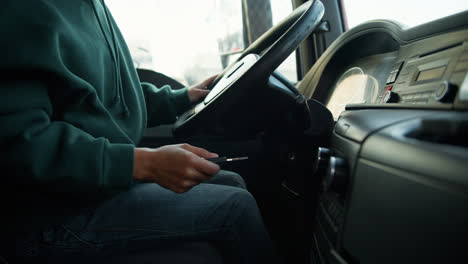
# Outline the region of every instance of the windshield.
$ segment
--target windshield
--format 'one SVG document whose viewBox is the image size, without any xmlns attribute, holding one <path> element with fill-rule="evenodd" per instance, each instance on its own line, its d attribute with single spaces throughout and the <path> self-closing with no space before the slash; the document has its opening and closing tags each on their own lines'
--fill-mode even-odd
<svg viewBox="0 0 468 264">
<path fill-rule="evenodd" d="M 201 1 L 185 0 L 174 1 L 160 0 L 110 0 L 106 2 L 126 40 L 133 58 L 134 63 L 137 68 L 151 69 L 171 77 L 186 85 L 191 85 L 220 72 L 237 58 L 244 49 L 260 35 L 287 15 L 292 11 L 292 2 L 287 0 L 251 0 L 247 1 L 231 0 L 205 0 Z M 280 68 L 280 72 L 294 82 L 298 80 L 294 53 Z M 252 36 L 245 35 L 250 32 Z"/>
<path fill-rule="evenodd" d="M 342 0 L 347 19 L 346 20 L 348 29 L 352 28 L 361 23 L 369 20 L 380 19 L 388 19 L 397 21 L 407 27 L 412 27 L 440 18 L 460 12 L 468 9 L 468 1 L 464 0 L 445 0 L 439 1 L 417 0 L 393 0 L 389 1 L 375 0 Z"/>
</svg>

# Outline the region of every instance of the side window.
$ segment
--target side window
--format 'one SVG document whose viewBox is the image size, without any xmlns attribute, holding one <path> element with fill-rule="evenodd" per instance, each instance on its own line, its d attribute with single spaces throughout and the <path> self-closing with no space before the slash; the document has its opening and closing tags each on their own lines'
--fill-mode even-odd
<svg viewBox="0 0 468 264">
<path fill-rule="evenodd" d="M 106 2 L 126 40 L 133 58 L 134 63 L 137 68 L 151 69 L 167 75 L 186 85 L 191 85 L 219 72 L 237 58 L 242 51 L 258 37 L 292 11 L 292 1 L 286 0 L 212 0 L 202 1 L 182 0 L 178 1 L 156 0 L 113 0 Z M 279 71 L 293 82 L 297 81 L 296 59 L 294 54 L 280 66 Z"/>
</svg>

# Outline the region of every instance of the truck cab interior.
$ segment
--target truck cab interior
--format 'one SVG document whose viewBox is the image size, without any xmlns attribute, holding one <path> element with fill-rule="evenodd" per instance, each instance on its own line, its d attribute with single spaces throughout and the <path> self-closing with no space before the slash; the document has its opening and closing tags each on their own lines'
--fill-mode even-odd
<svg viewBox="0 0 468 264">
<path fill-rule="evenodd" d="M 222 15 L 228 8 L 239 10 L 239 19 L 216 17 L 216 21 L 236 20 L 238 31 L 227 32 L 217 45 L 217 62 L 220 66 L 220 73 L 206 99 L 179 117 L 175 124 L 148 128 L 140 145 L 150 147 L 183 142 L 206 148 L 227 157 L 249 157 L 246 161 L 227 163 L 221 167 L 241 174 L 260 207 L 264 220 L 283 263 L 443 263 L 468 261 L 468 4 L 450 0 L 440 5 L 457 5 L 458 10 L 432 18 L 441 10 L 427 12 L 429 17 L 413 26 L 394 20 L 399 15 L 389 12 L 387 17 L 372 17 L 373 8 L 384 9 L 371 1 L 319 0 L 247 0 L 237 1 L 217 0 L 215 9 Z M 160 86 L 169 83 L 176 89 L 191 83 L 190 78 L 176 76 L 157 67 L 146 68 L 148 51 L 140 47 L 143 56 L 130 47 L 141 80 Z M 183 253 L 196 255 L 203 251 L 199 263 L 228 263 L 203 245 L 192 245 L 187 248 L 167 250 L 162 259 Z M 420 0 L 418 5 L 401 1 L 386 1 L 402 5 L 394 9 L 410 14 L 425 13 L 426 3 Z M 276 21 L 274 4 L 278 3 L 290 5 L 291 13 Z M 118 2 L 106 1 L 119 23 Z M 141 263 L 153 263 L 158 257 L 139 257 Z M 205 77 L 212 73 L 202 67 L 194 72 Z M 284 71 L 284 60 L 294 70 Z M 197 263 L 193 257 L 180 263 Z M 229 1 L 225 11 L 221 5 Z M 126 2 L 136 6 L 139 1 Z M 119 24 L 125 35 L 125 26 Z"/>
</svg>

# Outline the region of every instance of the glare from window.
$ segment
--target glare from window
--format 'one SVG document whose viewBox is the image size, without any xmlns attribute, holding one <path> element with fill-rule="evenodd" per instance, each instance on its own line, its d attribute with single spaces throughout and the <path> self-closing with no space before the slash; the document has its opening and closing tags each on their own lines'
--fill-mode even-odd
<svg viewBox="0 0 468 264">
<path fill-rule="evenodd" d="M 327 104 L 327 108 L 331 111 L 335 120 L 338 120 L 340 115 L 345 109 L 346 105 L 351 104 L 355 104 L 374 103 L 378 95 L 379 85 L 376 79 L 372 76 L 364 73 L 362 69 L 358 67 L 354 67 L 347 70 L 338 80 L 333 90 L 334 91 L 330 99 Z"/>
<path fill-rule="evenodd" d="M 369 20 L 380 19 L 390 19 L 398 22 L 407 27 L 412 27 L 440 18 L 454 14 L 463 11 L 468 10 L 468 1 L 464 0 L 447 0 L 439 1 L 417 0 L 396 0 L 386 1 L 378 0 L 343 0 L 344 8 L 347 18 L 348 29 L 355 27 L 357 25 Z"/>
<path fill-rule="evenodd" d="M 272 0 L 271 2 L 272 6 L 273 22 L 274 25 L 278 23 L 283 18 L 290 14 L 292 12 L 292 8 L 291 1 L 277 0 Z M 294 83 L 298 81 L 297 75 L 296 54 L 294 51 L 278 68 L 277 70 L 286 77 L 292 82 Z"/>
<path fill-rule="evenodd" d="M 136 67 L 155 70 L 171 77 L 186 85 L 193 84 L 222 71 L 224 64 L 232 62 L 233 58 L 223 56 L 223 54 L 241 51 L 245 48 L 243 42 L 242 7 L 240 0 L 205 0 L 201 1 L 185 0 L 174 1 L 160 0 L 109 0 L 105 2 L 110 10 L 127 42 Z M 290 0 L 271 0 L 272 17 L 274 24 L 290 13 L 292 9 Z M 281 66 L 283 74 L 296 81 L 296 72 L 295 57 L 291 58 Z"/>
</svg>

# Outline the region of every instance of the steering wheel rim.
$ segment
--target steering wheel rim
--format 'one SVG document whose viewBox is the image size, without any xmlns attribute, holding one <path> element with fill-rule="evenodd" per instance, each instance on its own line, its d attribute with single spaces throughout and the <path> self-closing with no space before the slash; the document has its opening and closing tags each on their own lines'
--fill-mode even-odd
<svg viewBox="0 0 468 264">
<path fill-rule="evenodd" d="M 231 107 L 242 99 L 248 91 L 247 88 L 266 83 L 274 71 L 297 47 L 306 37 L 312 33 L 319 24 L 324 14 L 324 5 L 318 0 L 311 0 L 294 9 L 292 13 L 264 34 L 247 48 L 236 61 L 227 67 L 218 77 L 214 82 L 214 87 L 205 100 L 194 106 L 179 117 L 174 126 L 173 130 L 175 135 L 181 135 L 192 134 L 201 127 L 205 127 L 222 119 L 225 113 L 230 111 Z M 252 58 L 255 56 L 256 60 Z"/>
</svg>

